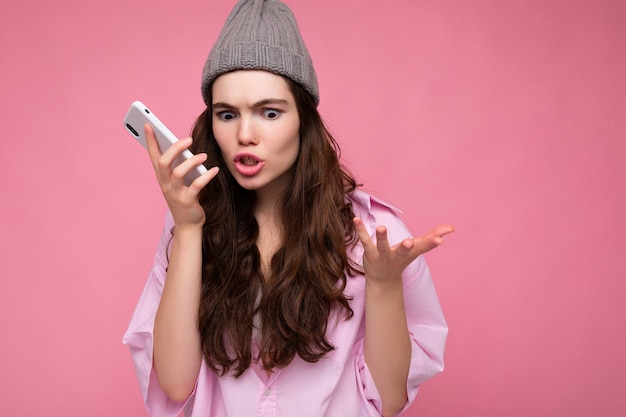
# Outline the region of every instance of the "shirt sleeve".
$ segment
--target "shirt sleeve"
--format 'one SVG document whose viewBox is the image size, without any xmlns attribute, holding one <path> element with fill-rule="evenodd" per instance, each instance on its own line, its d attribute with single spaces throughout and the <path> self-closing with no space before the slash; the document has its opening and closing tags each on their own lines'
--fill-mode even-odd
<svg viewBox="0 0 626 417">
<path fill-rule="evenodd" d="M 448 330 L 428 267 L 424 259 L 421 255 L 405 269 L 403 273 L 404 297 L 405 309 L 409 334 L 411 341 L 411 356 L 409 372 L 407 382 L 407 392 L 408 400 L 404 407 L 397 415 L 402 414 L 413 402 L 421 384 L 442 371 L 444 366 L 443 358 L 446 339 Z M 405 238 L 411 236 L 408 230 L 399 218 L 395 209 L 372 198 L 365 213 L 354 213 L 361 216 L 371 236 L 375 236 L 375 229 L 377 225 L 383 225 L 387 227 L 389 240 L 392 245 L 398 243 Z M 379 413 L 382 411 L 382 401 L 364 358 L 363 347 L 360 345 L 356 364 L 362 386 L 362 392 L 366 400 L 373 404 Z"/>
<path fill-rule="evenodd" d="M 123 343 L 128 345 L 135 368 L 145 405 L 150 416 L 169 417 L 177 417 L 184 407 L 186 403 L 178 403 L 170 399 L 160 388 L 153 367 L 153 332 L 155 318 L 163 290 L 167 270 L 169 249 L 172 236 L 171 232 L 174 225 L 173 219 L 168 211 L 165 219 L 165 223 L 154 260 L 154 263 L 127 330 L 123 338 Z"/>
</svg>

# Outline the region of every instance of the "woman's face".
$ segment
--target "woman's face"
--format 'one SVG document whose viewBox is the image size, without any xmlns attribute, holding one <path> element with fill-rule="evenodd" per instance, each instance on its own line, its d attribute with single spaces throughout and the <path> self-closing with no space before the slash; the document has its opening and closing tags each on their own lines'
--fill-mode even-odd
<svg viewBox="0 0 626 417">
<path fill-rule="evenodd" d="M 243 188 L 260 192 L 281 193 L 288 183 L 292 168 L 298 156 L 300 143 L 299 129 L 300 122 L 294 97 L 286 81 L 280 76 L 264 71 L 241 70 L 223 74 L 216 79 L 212 86 L 212 116 L 213 132 L 229 171 Z"/>
</svg>

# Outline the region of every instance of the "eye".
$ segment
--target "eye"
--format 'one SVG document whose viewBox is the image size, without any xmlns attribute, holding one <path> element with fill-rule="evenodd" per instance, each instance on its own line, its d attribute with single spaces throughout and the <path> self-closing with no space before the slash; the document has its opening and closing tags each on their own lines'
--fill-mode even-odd
<svg viewBox="0 0 626 417">
<path fill-rule="evenodd" d="M 217 113 L 217 117 L 221 120 L 225 121 L 229 121 L 234 119 L 236 117 L 234 113 L 230 111 L 222 111 Z"/>
<path fill-rule="evenodd" d="M 281 113 L 279 110 L 273 109 L 266 109 L 264 110 L 263 111 L 263 116 L 268 119 L 275 119 L 279 117 Z"/>
</svg>

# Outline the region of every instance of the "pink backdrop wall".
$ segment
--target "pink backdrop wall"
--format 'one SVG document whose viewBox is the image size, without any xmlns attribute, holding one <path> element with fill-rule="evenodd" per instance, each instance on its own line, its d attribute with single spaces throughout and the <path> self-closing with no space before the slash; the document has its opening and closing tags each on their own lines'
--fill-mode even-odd
<svg viewBox="0 0 626 417">
<path fill-rule="evenodd" d="M 442 248 L 428 256 L 450 328 L 446 372 L 424 386 L 409 416 L 626 416 L 626 283 L 626 57 L 626 9 L 623 1 L 520 0 L 318 1 L 290 0 L 319 72 L 323 114 L 342 145 L 346 162 L 369 190 L 405 210 L 405 221 L 416 234 L 439 222 L 452 222 L 459 229 Z M 143 99 L 178 135 L 185 135 L 202 107 L 198 84 L 202 64 L 233 2 L 229 1 L 66 1 L 4 2 L 0 16 L 0 192 L 0 259 L 0 416 L 145 416 L 130 357 L 120 340 L 149 270 L 165 208 L 146 155 L 122 128 L 121 120 L 132 99 Z"/>
</svg>

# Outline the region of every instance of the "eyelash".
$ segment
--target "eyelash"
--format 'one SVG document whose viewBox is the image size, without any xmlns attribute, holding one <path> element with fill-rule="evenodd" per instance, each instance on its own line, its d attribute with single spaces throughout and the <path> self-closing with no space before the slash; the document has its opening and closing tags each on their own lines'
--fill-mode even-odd
<svg viewBox="0 0 626 417">
<path fill-rule="evenodd" d="M 264 117 L 270 120 L 273 120 L 279 117 L 282 113 L 282 112 L 283 111 L 275 109 L 270 108 L 266 109 L 263 109 L 261 113 L 265 116 Z M 219 119 L 225 121 L 229 121 L 235 118 L 236 116 L 234 112 L 232 111 L 221 111 L 223 112 L 218 112 L 217 115 Z M 267 114 L 269 113 L 273 113 L 276 115 L 273 117 L 268 117 Z M 229 117 L 231 118 L 226 118 Z"/>
<path fill-rule="evenodd" d="M 230 111 L 221 111 L 223 112 L 218 112 L 217 115 L 220 120 L 227 121 L 234 119 L 235 117 L 234 113 Z M 225 117 L 229 117 L 227 116 L 233 116 L 228 119 Z"/>
<path fill-rule="evenodd" d="M 282 113 L 280 110 L 274 109 L 264 109 L 262 113 L 266 116 L 265 117 L 271 120 L 278 118 L 281 114 Z M 275 113 L 275 117 L 269 117 L 268 118 L 267 113 L 271 113 Z"/>
</svg>

